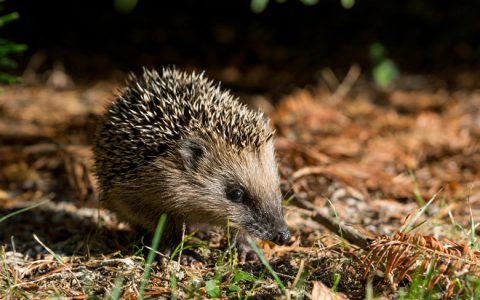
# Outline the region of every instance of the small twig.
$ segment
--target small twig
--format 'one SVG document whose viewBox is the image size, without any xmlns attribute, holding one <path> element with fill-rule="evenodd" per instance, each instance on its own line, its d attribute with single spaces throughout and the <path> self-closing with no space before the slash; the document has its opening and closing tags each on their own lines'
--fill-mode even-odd
<svg viewBox="0 0 480 300">
<path fill-rule="evenodd" d="M 340 84 L 339 80 L 338 79 L 334 73 L 331 68 L 325 68 L 321 70 L 321 75 L 322 77 L 325 81 L 329 89 L 333 92 L 337 89 Z"/>
<path fill-rule="evenodd" d="M 44 281 L 47 279 L 52 280 L 54 280 L 58 278 L 64 278 L 64 275 L 60 273 L 57 272 L 55 273 L 50 272 L 50 273 L 43 275 L 35 279 L 34 280 L 21 282 L 13 286 L 14 288 L 32 284 Z M 64 269 L 64 267 L 60 268 L 57 270 L 60 271 Z"/>
<path fill-rule="evenodd" d="M 326 172 L 326 168 L 322 166 L 309 166 L 300 169 L 294 172 L 291 177 L 292 179 L 290 180 L 295 181 L 303 177 L 311 175 L 324 175 Z"/>
<path fill-rule="evenodd" d="M 156 250 L 149 246 L 143 243 L 143 240 L 142 242 L 142 246 L 146 248 L 147 250 L 155 252 L 155 254 L 167 259 L 169 259 L 169 256 L 157 250 Z"/>
<path fill-rule="evenodd" d="M 334 220 L 329 217 L 322 212 L 316 207 L 308 201 L 303 199 L 296 198 L 293 202 L 296 206 L 312 211 L 311 218 L 331 231 L 345 239 L 352 244 L 358 246 L 362 248 L 366 248 L 373 239 L 370 238 L 362 234 L 357 230 L 351 226 L 347 225 L 340 221 Z"/>
<path fill-rule="evenodd" d="M 184 242 L 185 238 L 186 226 L 185 222 L 183 222 L 182 227 L 182 232 L 181 247 L 179 252 L 177 264 L 176 268 L 175 268 L 177 272 L 180 270 L 181 261 L 182 251 L 183 253 Z"/>
<path fill-rule="evenodd" d="M 14 284 L 17 284 L 18 278 L 18 274 L 16 258 L 16 249 L 14 240 L 14 236 L 11 236 L 11 242 L 13 253 L 13 261 L 14 279 Z"/>
<path fill-rule="evenodd" d="M 272 250 L 273 252 L 278 253 L 286 253 L 291 252 L 307 254 L 314 254 L 318 253 L 318 249 L 317 249 L 313 247 L 309 247 L 291 246 L 275 246 Z"/>
<path fill-rule="evenodd" d="M 335 91 L 330 97 L 329 100 L 333 103 L 335 104 L 339 102 L 347 95 L 352 88 L 355 83 L 358 79 L 361 73 L 361 71 L 360 67 L 356 64 L 355 64 L 350 67 L 350 68 L 347 74 L 342 82 Z"/>
<path fill-rule="evenodd" d="M 300 265 L 296 276 L 293 282 L 291 287 L 292 289 L 296 287 L 300 279 L 304 269 L 305 263 L 305 259 L 303 259 L 300 261 Z"/>
</svg>

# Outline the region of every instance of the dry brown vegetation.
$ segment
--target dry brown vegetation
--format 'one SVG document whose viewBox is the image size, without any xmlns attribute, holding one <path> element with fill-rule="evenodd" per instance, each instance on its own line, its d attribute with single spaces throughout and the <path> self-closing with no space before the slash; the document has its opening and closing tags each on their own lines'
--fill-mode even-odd
<svg viewBox="0 0 480 300">
<path fill-rule="evenodd" d="M 174 260 L 160 259 L 154 265 L 146 290 L 146 296 L 211 297 L 253 296 L 270 298 L 359 299 L 372 295 L 388 298 L 412 295 L 436 298 L 474 296 L 479 290 L 480 263 L 476 234 L 480 216 L 480 91 L 453 91 L 424 84 L 421 90 L 408 89 L 400 84 L 391 90 L 381 91 L 354 76 L 339 86 L 325 84 L 327 77 L 314 86 L 297 90 L 279 100 L 269 113 L 277 132 L 276 148 L 287 202 L 286 218 L 294 237 L 287 247 L 258 242 L 269 262 L 285 286 L 284 292 L 261 263 L 236 264 L 235 259 L 225 252 L 227 241 L 221 230 L 194 235 L 188 242 L 197 260 L 180 265 Z M 119 286 L 123 299 L 136 299 L 150 242 L 141 240 L 140 235 L 97 206 L 95 182 L 90 172 L 91 160 L 90 146 L 97 116 L 101 113 L 106 102 L 111 100 L 116 84 L 104 82 L 92 86 L 61 90 L 54 87 L 22 86 L 5 87 L 0 97 L 0 218 L 36 203 L 41 205 L 0 221 L 0 293 L 7 298 L 44 298 L 48 296 L 63 296 L 73 299 L 108 296 Z M 422 215 L 414 216 L 420 208 L 424 208 Z M 434 202 L 425 205 L 436 194 Z"/>
</svg>

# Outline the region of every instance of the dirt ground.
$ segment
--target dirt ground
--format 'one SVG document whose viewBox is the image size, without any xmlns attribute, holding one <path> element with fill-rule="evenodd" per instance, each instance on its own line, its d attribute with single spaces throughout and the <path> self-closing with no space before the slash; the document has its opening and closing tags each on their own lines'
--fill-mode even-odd
<svg viewBox="0 0 480 300">
<path fill-rule="evenodd" d="M 291 242 L 284 247 L 257 241 L 285 288 L 285 292 L 260 262 L 237 264 L 225 254 L 227 242 L 223 230 L 215 230 L 196 235 L 187 242 L 199 258 L 180 265 L 174 260 L 160 259 L 155 262 L 146 289 L 146 297 L 244 297 L 267 298 L 362 299 L 371 292 L 387 299 L 398 297 L 415 279 L 414 272 L 420 268 L 414 261 L 434 261 L 444 271 L 425 284 L 443 297 L 465 293 L 465 288 L 450 284 L 452 276 L 478 275 L 480 271 L 475 234 L 480 217 L 480 91 L 473 89 L 451 90 L 424 77 L 401 77 L 389 90 L 381 90 L 362 76 L 344 81 L 324 76 L 315 84 L 300 88 L 277 99 L 268 94 L 244 94 L 241 99 L 268 112 L 277 131 L 276 146 L 286 204 L 286 220 L 293 234 Z M 136 299 L 150 242 L 142 240 L 141 235 L 100 207 L 97 200 L 95 180 L 91 173 L 92 157 L 90 148 L 96 123 L 106 104 L 114 98 L 117 82 L 102 81 L 91 85 L 65 85 L 69 77 L 58 70 L 57 79 L 51 77 L 45 84 L 6 86 L 0 95 L 0 243 L 0 293 L 8 299 L 25 298 L 65 297 L 71 299 L 87 299 L 107 297 L 118 287 L 124 299 Z M 413 233 L 400 227 L 407 225 L 418 226 Z M 416 219 L 415 214 L 423 206 L 424 212 Z M 399 249 L 394 245 L 411 245 Z"/>
</svg>

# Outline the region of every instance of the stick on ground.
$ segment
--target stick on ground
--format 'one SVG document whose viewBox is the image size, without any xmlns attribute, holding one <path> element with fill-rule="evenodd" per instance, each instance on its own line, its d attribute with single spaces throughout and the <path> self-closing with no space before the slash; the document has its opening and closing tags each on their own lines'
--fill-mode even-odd
<svg viewBox="0 0 480 300">
<path fill-rule="evenodd" d="M 295 198 L 293 204 L 301 208 L 309 210 L 312 212 L 311 218 L 315 221 L 322 225 L 334 233 L 340 236 L 352 244 L 353 244 L 362 248 L 366 248 L 373 239 L 366 236 L 351 226 L 345 224 L 342 221 L 333 219 L 322 212 L 315 206 L 311 203 L 305 199 Z"/>
</svg>

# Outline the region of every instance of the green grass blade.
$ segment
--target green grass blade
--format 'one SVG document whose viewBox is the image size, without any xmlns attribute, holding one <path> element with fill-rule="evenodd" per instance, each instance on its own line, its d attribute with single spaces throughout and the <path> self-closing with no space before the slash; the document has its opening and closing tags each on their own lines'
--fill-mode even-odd
<svg viewBox="0 0 480 300">
<path fill-rule="evenodd" d="M 143 276 L 140 287 L 139 292 L 139 299 L 143 299 L 144 297 L 145 288 L 147 284 L 150 274 L 151 270 L 151 266 L 153 262 L 163 231 L 166 221 L 166 215 L 162 214 L 157 225 L 154 235 L 151 248 L 148 255 Z"/>
<path fill-rule="evenodd" d="M 471 187 L 470 188 L 469 195 L 467 199 L 467 201 L 469 208 L 469 215 L 470 213 L 469 220 L 470 225 L 469 234 L 469 245 L 471 249 L 475 249 L 476 243 L 476 234 L 475 236 L 476 231 L 476 227 L 474 219 L 471 205 L 470 201 Z"/>
<path fill-rule="evenodd" d="M 112 290 L 111 296 L 108 298 L 111 300 L 116 300 L 120 299 L 122 292 L 122 288 L 124 280 L 124 278 L 123 277 L 119 277 L 115 279 L 114 286 Z"/>
<path fill-rule="evenodd" d="M 38 238 L 36 234 L 33 234 L 34 239 L 50 253 L 57 262 L 59 262 L 61 265 L 66 266 L 66 265 L 63 261 L 63 259 L 59 256 L 52 250 L 48 247 Z"/>
<path fill-rule="evenodd" d="M 7 24 L 18 19 L 19 17 L 19 16 L 18 12 L 13 12 L 8 14 L 0 16 L 0 27 L 2 27 Z"/>
<path fill-rule="evenodd" d="M 27 211 L 44 204 L 51 200 L 48 199 L 43 201 L 42 201 L 21 209 L 15 211 L 4 216 L 0 218 L 0 223 L 8 219 L 9 218 Z"/>
<path fill-rule="evenodd" d="M 174 270 L 172 270 L 170 274 L 170 281 L 171 295 L 171 299 L 174 300 L 178 299 L 177 292 L 177 278 L 176 278 Z"/>
<path fill-rule="evenodd" d="M 192 238 L 196 232 L 195 231 L 183 237 L 182 241 L 178 244 L 170 256 L 170 261 L 174 261 L 173 260 L 176 256 L 180 254 L 185 250 L 195 248 L 195 245 L 191 245 L 185 246 L 185 243 L 192 239 Z"/>
<path fill-rule="evenodd" d="M 247 237 L 247 241 L 251 247 L 252 249 L 257 255 L 262 263 L 265 267 L 270 273 L 273 277 L 281 289 L 283 293 L 285 293 L 286 289 L 284 285 L 276 273 L 266 259 L 262 252 L 257 246 L 255 242 L 249 237 Z"/>
<path fill-rule="evenodd" d="M 436 198 L 438 195 L 442 190 L 441 188 L 437 193 L 435 193 L 429 201 L 410 219 L 412 220 L 410 220 L 400 228 L 400 232 L 408 233 L 409 232 L 413 229 L 416 222 L 425 212 L 426 210 L 429 206 Z"/>
</svg>

